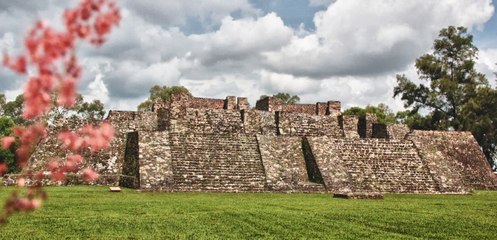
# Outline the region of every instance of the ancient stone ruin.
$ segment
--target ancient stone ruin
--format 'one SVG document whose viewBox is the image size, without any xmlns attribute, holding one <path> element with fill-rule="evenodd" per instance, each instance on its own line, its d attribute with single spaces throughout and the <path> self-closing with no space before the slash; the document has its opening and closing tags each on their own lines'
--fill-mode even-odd
<svg viewBox="0 0 497 240">
<path fill-rule="evenodd" d="M 258 101 L 255 108 L 250 108 L 246 98 L 228 97 L 224 99 L 195 98 L 184 95 L 174 95 L 169 102 L 155 105 L 152 112 L 110 111 L 107 120 L 116 128 L 116 137 L 109 149 L 92 156 L 87 152 L 81 152 L 87 159 L 86 165 L 99 171 L 101 175 L 99 184 L 116 185 L 150 191 L 294 192 L 328 192 L 340 194 L 411 193 L 466 193 L 474 189 L 497 189 L 497 181 L 479 146 L 470 132 L 413 131 L 400 124 L 390 125 L 378 124 L 373 114 L 362 118 L 342 115 L 339 101 L 320 102 L 313 104 L 283 104 L 277 99 L 269 97 Z M 42 159 L 58 156 L 63 158 L 67 153 L 61 150 L 53 130 L 50 135 L 42 140 L 32 156 L 29 167 L 34 170 L 44 169 Z M 81 122 L 66 120 L 50 125 L 51 130 L 66 128 L 73 129 L 81 126 Z M 81 184 L 79 174 L 69 176 L 65 182 L 52 182 L 47 173 L 45 184 Z M 3 184 L 13 184 L 17 175 L 6 175 Z"/>
</svg>

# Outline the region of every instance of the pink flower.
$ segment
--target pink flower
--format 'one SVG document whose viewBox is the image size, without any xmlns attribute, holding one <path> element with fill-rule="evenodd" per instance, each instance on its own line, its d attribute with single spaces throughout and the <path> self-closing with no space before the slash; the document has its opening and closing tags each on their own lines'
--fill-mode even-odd
<svg viewBox="0 0 497 240">
<path fill-rule="evenodd" d="M 66 175 L 65 174 L 63 171 L 55 171 L 53 172 L 52 173 L 52 179 L 56 181 L 61 181 L 65 180 Z"/>
<path fill-rule="evenodd" d="M 24 93 L 24 103 L 23 118 L 33 120 L 38 123 L 25 127 L 17 127 L 12 130 L 16 138 L 8 136 L 1 139 L 1 147 L 8 149 L 18 138 L 20 145 L 16 151 L 17 162 L 21 168 L 25 166 L 33 149 L 47 133 L 41 118 L 49 111 L 53 104 L 52 97 L 56 92 L 58 95 L 57 104 L 61 106 L 70 107 L 74 105 L 76 94 L 76 83 L 81 75 L 81 68 L 77 60 L 75 47 L 78 40 L 84 40 L 92 44 L 101 45 L 105 40 L 105 36 L 109 34 L 112 27 L 116 26 L 120 20 L 120 14 L 118 8 L 113 0 L 82 0 L 78 7 L 64 11 L 65 30 L 59 31 L 47 25 L 42 21 L 38 21 L 29 31 L 24 40 L 25 53 L 18 56 L 11 56 L 5 53 L 3 59 L 3 65 L 19 74 L 24 74 L 29 70 L 31 75 L 28 80 Z M 114 131 L 110 124 L 104 123 L 99 128 L 86 127 L 77 133 L 67 132 L 62 132 L 57 136 L 67 150 L 75 151 L 87 146 L 93 152 L 107 147 L 112 139 Z M 40 207 L 42 202 L 46 198 L 46 194 L 42 189 L 41 185 L 35 185 L 25 193 L 26 197 L 20 197 L 15 191 L 7 200 L 3 212 L 0 216 L 0 223 L 4 223 L 6 218 L 15 212 L 22 211 L 31 211 Z M 63 167 L 60 160 L 55 160 L 47 164 L 47 168 L 51 171 L 53 180 L 60 181 L 65 179 L 67 172 L 76 172 L 83 159 L 80 155 L 69 155 Z M 94 181 L 98 178 L 98 174 L 89 168 L 82 171 L 82 176 L 85 181 Z M 44 178 L 43 170 L 35 173 L 35 179 L 41 182 Z M 7 171 L 6 163 L 0 163 L 0 175 Z M 19 186 L 24 186 L 24 179 L 19 179 Z"/>
<path fill-rule="evenodd" d="M 63 147 L 68 149 L 72 151 L 78 150 L 84 143 L 83 139 L 78 135 L 72 132 L 61 132 L 58 137 L 61 142 L 62 140 L 63 146 Z"/>
<path fill-rule="evenodd" d="M 67 160 L 65 165 L 64 168 L 67 172 L 77 172 L 79 164 L 83 161 L 83 157 L 79 155 L 72 155 L 68 157 L 67 156 Z"/>
<path fill-rule="evenodd" d="M 2 138 L 2 147 L 5 149 L 9 149 L 12 144 L 13 143 L 15 142 L 15 138 L 13 137 L 7 136 Z"/>
<path fill-rule="evenodd" d="M 88 182 L 92 182 L 98 179 L 99 178 L 99 174 L 94 171 L 94 170 L 87 168 L 82 171 L 82 177 L 84 181 Z"/>
<path fill-rule="evenodd" d="M 6 163 L 0 163 L 0 175 L 2 175 L 6 172 L 8 168 Z"/>
<path fill-rule="evenodd" d="M 44 176 L 44 175 L 43 171 L 39 171 L 35 173 L 34 176 L 36 180 L 41 181 L 43 180 Z"/>
<path fill-rule="evenodd" d="M 58 102 L 59 106 L 71 107 L 74 105 L 75 101 L 76 94 L 75 89 L 76 80 L 74 78 L 70 77 L 60 82 L 60 84 Z"/>
<path fill-rule="evenodd" d="M 77 164 L 81 163 L 83 161 L 83 157 L 79 155 L 71 155 L 67 157 L 67 161 L 72 163 Z"/>
<path fill-rule="evenodd" d="M 52 161 L 47 164 L 47 169 L 52 172 L 53 172 L 57 169 L 59 168 L 59 162 L 55 160 L 56 161 Z"/>
</svg>

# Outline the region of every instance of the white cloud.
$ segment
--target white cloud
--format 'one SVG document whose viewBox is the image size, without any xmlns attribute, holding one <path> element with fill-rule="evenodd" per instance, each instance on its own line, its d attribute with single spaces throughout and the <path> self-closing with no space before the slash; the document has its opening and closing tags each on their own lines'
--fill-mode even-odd
<svg viewBox="0 0 497 240">
<path fill-rule="evenodd" d="M 245 16 L 257 14 L 259 11 L 253 8 L 251 4 L 246 0 L 232 0 L 228 1 L 222 0 L 215 0 L 203 1 L 193 0 L 171 1 L 143 0 L 138 1 L 134 0 L 128 0 L 125 4 L 129 10 L 134 12 L 146 20 L 155 25 L 163 26 L 167 28 L 173 26 L 180 26 L 184 25 L 192 18 L 197 18 L 205 28 L 211 28 L 219 23 L 224 18 L 234 12 L 238 11 Z"/>
<path fill-rule="evenodd" d="M 203 46 L 199 54 L 202 61 L 207 65 L 215 63 L 218 61 L 229 60 L 241 61 L 249 56 L 255 56 L 259 57 L 259 53 L 270 50 L 276 50 L 287 44 L 290 40 L 293 34 L 293 30 L 284 25 L 283 21 L 274 13 L 270 13 L 262 17 L 256 19 L 250 18 L 239 19 L 235 20 L 231 17 L 224 18 L 219 29 L 212 33 L 197 35 L 193 35 L 189 37 L 197 44 Z"/>
<path fill-rule="evenodd" d="M 88 94 L 83 95 L 85 101 L 91 102 L 89 101 L 99 100 L 104 104 L 108 104 L 109 101 L 108 90 L 104 82 L 103 81 L 104 75 L 100 73 L 96 75 L 94 80 L 88 85 L 88 88 L 89 94 Z"/>
<path fill-rule="evenodd" d="M 488 48 L 490 49 L 480 49 L 479 53 L 479 57 L 477 61 L 476 68 L 479 72 L 484 73 L 489 81 L 490 84 L 495 87 L 497 84 L 496 78 L 497 68 L 497 49 L 493 48 Z"/>
<path fill-rule="evenodd" d="M 314 20 L 316 27 L 316 32 L 303 37 L 294 37 L 291 44 L 278 51 L 267 54 L 267 66 L 276 71 L 309 77 L 322 78 L 339 75 L 377 75 L 399 70 L 412 63 L 413 59 L 429 50 L 434 38 L 440 29 L 449 25 L 473 27 L 480 27 L 492 16 L 494 9 L 489 0 L 455 1 L 450 0 L 430 1 L 421 0 L 413 1 L 405 1 L 399 0 L 384 1 L 338 0 L 326 10 L 316 14 Z"/>
<path fill-rule="evenodd" d="M 0 39 L 0 50 L 1 48 L 3 52 L 4 51 L 11 52 L 13 50 L 14 42 L 14 38 L 12 32 L 7 32 L 3 34 L 3 35 Z"/>
<path fill-rule="evenodd" d="M 319 81 L 305 77 L 296 77 L 292 75 L 287 74 L 275 73 L 264 70 L 260 72 L 261 85 L 270 92 L 276 93 L 279 92 L 286 92 L 299 95 L 310 94 L 318 92 L 320 89 L 320 85 Z"/>
</svg>

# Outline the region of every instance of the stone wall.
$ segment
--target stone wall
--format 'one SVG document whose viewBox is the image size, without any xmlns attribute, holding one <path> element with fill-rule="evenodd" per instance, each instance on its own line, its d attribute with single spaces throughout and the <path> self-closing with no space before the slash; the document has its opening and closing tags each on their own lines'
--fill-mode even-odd
<svg viewBox="0 0 497 240">
<path fill-rule="evenodd" d="M 340 127 L 339 121 L 337 116 L 330 116 L 332 115 L 324 116 L 303 114 L 287 112 L 278 112 L 277 117 L 278 131 L 280 135 L 299 136 L 320 136 L 324 135 L 329 136 L 340 138 L 344 137 L 343 131 Z"/>
<path fill-rule="evenodd" d="M 341 115 L 339 118 L 342 127 L 344 132 L 345 138 L 358 138 L 360 137 L 358 131 L 359 118 L 358 116 L 348 115 Z"/>
<path fill-rule="evenodd" d="M 400 139 L 405 139 L 410 130 L 408 126 L 404 124 L 389 124 L 388 126 L 387 124 L 388 138 L 391 139 L 397 139 L 402 140 Z"/>
<path fill-rule="evenodd" d="M 117 186 L 119 182 L 121 176 L 112 174 L 111 175 L 101 174 L 97 180 L 89 183 L 84 181 L 82 177 L 81 173 L 70 173 L 66 175 L 66 179 L 62 181 L 53 181 L 52 177 L 50 172 L 44 172 L 43 178 L 40 182 L 45 186 L 63 186 L 86 185 L 94 185 L 113 186 Z M 9 174 L 3 175 L 2 184 L 5 186 L 16 186 L 18 178 L 23 178 L 25 185 L 30 186 L 37 182 L 33 175 Z"/>
<path fill-rule="evenodd" d="M 33 152 L 28 163 L 27 168 L 32 171 L 45 171 L 47 162 L 56 159 L 64 159 L 72 153 L 62 148 L 62 144 L 58 139 L 58 133 L 61 131 L 75 131 L 89 123 L 76 119 L 59 119 L 47 127 L 47 133 L 49 134 L 38 143 Z M 123 156 L 125 147 L 123 142 L 126 138 L 119 138 L 119 129 L 116 129 L 116 136 L 112 142 L 109 149 L 102 150 L 92 154 L 88 149 L 83 149 L 74 154 L 79 154 L 84 157 L 85 160 L 81 166 L 81 169 L 88 168 L 94 169 L 101 174 L 108 175 L 120 175 L 121 172 L 122 162 L 117 161 L 119 156 Z M 113 122 L 109 122 L 113 125 Z M 121 149 L 122 153 L 119 152 Z"/>
<path fill-rule="evenodd" d="M 86 159 L 80 169 L 88 168 L 92 168 L 102 175 L 109 176 L 115 176 L 107 178 L 116 180 L 112 185 L 117 185 L 119 181 L 119 177 L 122 173 L 125 152 L 126 150 L 126 141 L 128 132 L 137 131 L 153 131 L 157 130 L 157 115 L 153 112 L 112 111 L 110 111 L 106 121 L 110 123 L 115 129 L 115 134 L 109 148 L 93 153 L 88 150 L 81 150 L 77 153 L 81 155 Z M 57 135 L 61 130 L 76 131 L 88 123 L 78 119 L 70 119 L 60 118 L 47 126 L 48 136 L 42 139 L 38 144 L 30 158 L 27 168 L 34 171 L 46 170 L 46 163 L 51 159 L 57 158 L 64 159 L 71 152 L 61 149 L 62 144 L 58 139 Z"/>
<path fill-rule="evenodd" d="M 314 115 L 316 114 L 316 105 L 314 104 L 285 104 L 281 105 L 278 111 L 283 111 L 287 112 L 298 113 Z"/>
<path fill-rule="evenodd" d="M 386 124 L 378 123 L 373 123 L 372 126 L 372 138 L 376 138 L 389 139 L 388 130 L 387 131 L 387 126 Z"/>
<path fill-rule="evenodd" d="M 362 192 L 412 193 L 432 193 L 437 192 L 437 187 L 435 182 L 427 167 L 419 156 L 413 142 L 407 141 L 376 139 L 338 139 L 324 136 L 320 137 L 307 137 L 314 156 L 328 191 L 339 193 Z"/>
<path fill-rule="evenodd" d="M 403 124 L 387 124 L 373 123 L 372 126 L 372 138 L 394 139 L 400 140 L 405 139 L 405 138 L 410 131 L 407 125 Z"/>
<path fill-rule="evenodd" d="M 250 106 L 247 98 L 243 97 L 238 97 L 237 100 L 237 109 L 239 110 L 243 110 L 250 109 Z"/>
<path fill-rule="evenodd" d="M 275 113 L 266 111 L 254 110 L 242 110 L 241 113 L 243 123 L 245 131 L 245 133 L 250 134 L 255 134 L 276 135 L 277 133 L 277 126 L 276 122 Z"/>
<path fill-rule="evenodd" d="M 139 171 L 140 189 L 144 190 L 163 191 L 172 191 L 174 183 L 173 171 L 171 153 L 169 132 L 139 132 Z"/>
<path fill-rule="evenodd" d="M 463 190 L 476 189 L 496 189 L 497 185 L 497 181 L 480 147 L 473 136 L 470 132 L 417 131 L 412 132 L 407 138 L 413 141 L 418 149 L 420 154 L 427 164 L 435 179 L 440 187 L 440 192 L 455 192 Z"/>
<path fill-rule="evenodd" d="M 337 116 L 341 114 L 341 102 L 337 101 L 329 101 L 325 103 L 319 102 L 315 104 L 285 104 L 280 100 L 276 98 L 272 97 L 267 97 L 257 101 L 255 109 L 263 111 L 281 111 L 286 112 L 307 114 L 314 115 L 330 115 Z"/>
<path fill-rule="evenodd" d="M 175 122 L 171 124 L 170 129 L 171 133 L 191 133 L 204 134 L 221 133 L 219 134 L 228 133 L 244 133 L 241 112 L 238 110 L 210 109 L 200 109 L 186 108 L 184 111 L 184 115 L 177 118 Z"/>
<path fill-rule="evenodd" d="M 329 114 L 328 109 L 328 103 L 324 102 L 319 102 L 317 103 L 316 104 L 316 114 L 319 115 L 324 116 L 322 115 L 327 115 Z"/>
<path fill-rule="evenodd" d="M 327 104 L 327 114 L 330 115 L 334 115 L 334 116 L 342 114 L 341 113 L 341 102 L 339 101 L 328 101 Z"/>
<path fill-rule="evenodd" d="M 376 115 L 368 113 L 364 116 L 359 118 L 358 129 L 359 134 L 361 138 L 372 138 L 373 128 L 373 124 L 377 122 L 377 118 Z"/>
<path fill-rule="evenodd" d="M 186 108 L 203 109 L 224 109 L 225 104 L 225 100 L 221 99 L 201 98 L 195 97 L 191 97 L 193 98 L 190 98 L 186 101 L 182 102 Z"/>
<path fill-rule="evenodd" d="M 271 97 L 265 97 L 267 98 L 260 99 L 256 102 L 256 106 L 255 109 L 263 111 L 281 111 L 281 109 L 280 107 L 283 103 L 278 99 Z"/>
<path fill-rule="evenodd" d="M 170 102 L 155 105 L 152 112 L 111 111 L 106 119 L 117 131 L 109 149 L 91 155 L 87 149 L 80 152 L 86 159 L 84 167 L 93 168 L 103 176 L 97 184 L 116 185 L 153 191 L 194 191 L 257 192 L 263 191 L 310 192 L 358 193 L 390 192 L 395 193 L 466 193 L 473 189 L 497 189 L 497 180 L 476 141 L 470 133 L 415 131 L 411 133 L 405 125 L 396 124 L 392 125 L 377 124 L 376 116 L 369 114 L 362 118 L 340 115 L 340 102 L 335 101 L 313 104 L 283 104 L 278 99 L 268 98 L 258 101 L 255 109 L 249 109 L 247 99 L 229 96 L 225 99 L 194 98 L 186 95 L 173 95 Z M 32 156 L 28 166 L 32 170 L 41 170 L 45 168 L 44 160 L 56 157 L 64 158 L 68 153 L 60 148 L 56 133 L 60 129 L 75 130 L 84 125 L 83 121 L 62 119 L 49 126 L 49 136 L 42 139 Z M 80 173 L 68 175 L 67 181 L 51 183 L 49 174 L 44 177 L 47 185 L 68 185 L 81 183 Z M 19 175 L 7 175 L 4 179 L 4 184 L 14 184 Z"/>
<path fill-rule="evenodd" d="M 302 148 L 302 141 L 301 137 L 275 136 L 257 135 L 257 139 L 266 176 L 268 190 L 271 191 L 296 192 L 324 192 L 324 187 L 322 184 L 312 183 L 309 180 Z"/>
<path fill-rule="evenodd" d="M 242 134 L 205 134 L 201 135 L 185 134 L 171 134 L 171 155 L 174 160 L 172 165 L 174 174 L 174 191 L 211 191 L 234 192 L 242 192 L 247 191 L 254 192 L 265 191 L 266 180 L 256 137 Z"/>
<path fill-rule="evenodd" d="M 126 147 L 125 151 L 123 168 L 122 173 L 123 176 L 120 178 L 119 185 L 124 187 L 133 188 L 140 188 L 140 172 L 139 149 L 139 139 L 138 132 L 131 132 L 127 134 Z"/>
</svg>

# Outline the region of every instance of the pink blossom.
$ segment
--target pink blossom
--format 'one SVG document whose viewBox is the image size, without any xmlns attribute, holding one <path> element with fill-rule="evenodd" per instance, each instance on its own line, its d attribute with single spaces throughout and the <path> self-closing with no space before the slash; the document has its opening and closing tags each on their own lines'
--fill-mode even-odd
<svg viewBox="0 0 497 240">
<path fill-rule="evenodd" d="M 60 82 L 58 101 L 59 106 L 70 107 L 74 106 L 76 96 L 75 89 L 75 85 L 76 81 L 74 78 L 70 77 Z"/>
<path fill-rule="evenodd" d="M 66 176 L 64 171 L 58 170 L 60 171 L 56 171 L 52 172 L 52 179 L 56 181 L 61 181 L 65 180 Z"/>
<path fill-rule="evenodd" d="M 71 155 L 67 157 L 67 161 L 72 163 L 77 164 L 81 163 L 83 161 L 83 157 L 79 155 Z"/>
<path fill-rule="evenodd" d="M 43 171 L 39 171 L 34 174 L 34 178 L 39 181 L 42 181 L 44 177 L 44 175 Z"/>
<path fill-rule="evenodd" d="M 0 175 L 2 175 L 6 172 L 8 168 L 6 163 L 0 163 Z"/>
<path fill-rule="evenodd" d="M 69 172 L 77 172 L 79 164 L 83 161 L 83 157 L 82 157 L 79 155 L 70 155 L 72 156 L 68 156 L 67 158 L 66 165 L 65 163 L 64 169 Z"/>
<path fill-rule="evenodd" d="M 99 178 L 99 174 L 94 171 L 94 170 L 87 168 L 82 171 L 82 177 L 84 181 L 88 182 L 92 182 L 98 179 Z"/>
<path fill-rule="evenodd" d="M 63 146 L 63 147 L 68 149 L 72 151 L 78 150 L 84 143 L 83 139 L 77 134 L 72 132 L 66 132 L 68 131 L 64 132 L 60 132 L 58 137 L 61 142 L 62 140 Z"/>
<path fill-rule="evenodd" d="M 76 93 L 76 84 L 81 75 L 81 68 L 75 55 L 76 40 L 83 40 L 99 46 L 104 42 L 112 27 L 116 26 L 121 19 L 119 10 L 113 0 L 82 0 L 77 7 L 65 11 L 63 16 L 66 29 L 59 31 L 49 26 L 42 21 L 38 21 L 29 31 L 24 40 L 25 53 L 18 56 L 11 56 L 5 53 L 3 59 L 3 65 L 19 74 L 25 74 L 28 69 L 32 70 L 32 74 L 29 78 L 24 93 L 24 105 L 23 118 L 34 120 L 35 124 L 24 127 L 17 127 L 13 129 L 13 136 L 2 138 L 2 147 L 8 149 L 16 139 L 14 135 L 19 139 L 20 145 L 16 151 L 16 156 L 20 167 L 24 168 L 33 149 L 46 134 L 46 130 L 41 120 L 53 105 L 51 95 L 58 94 L 57 102 L 59 106 L 70 107 L 74 105 Z M 98 127 L 85 127 L 76 133 L 68 132 L 62 132 L 57 136 L 67 150 L 75 151 L 84 148 L 89 148 L 93 151 L 97 151 L 108 146 L 113 136 L 114 130 L 110 124 L 104 122 Z M 39 183 L 28 190 L 25 197 L 20 197 L 15 191 L 6 201 L 3 215 L 0 215 L 0 223 L 4 223 L 6 218 L 16 211 L 31 211 L 40 207 L 43 199 L 47 198 Z M 47 164 L 47 168 L 51 171 L 53 180 L 60 181 L 66 179 L 66 172 L 76 172 L 84 159 L 79 155 L 69 155 L 63 167 L 60 160 L 54 160 Z M 85 181 L 93 181 L 98 178 L 98 174 L 90 169 L 83 169 L 82 176 Z M 35 173 L 35 179 L 41 181 L 44 177 L 43 170 Z M 0 163 L 0 175 L 8 169 L 6 163 Z M 19 186 L 24 186 L 23 179 L 19 179 Z"/>
<path fill-rule="evenodd" d="M 15 142 L 15 138 L 13 137 L 7 136 L 2 138 L 2 147 L 5 149 L 9 149 L 12 144 L 13 143 Z"/>
<path fill-rule="evenodd" d="M 52 172 L 53 172 L 57 169 L 59 168 L 59 162 L 57 161 L 52 161 L 47 164 L 47 169 Z"/>
</svg>

